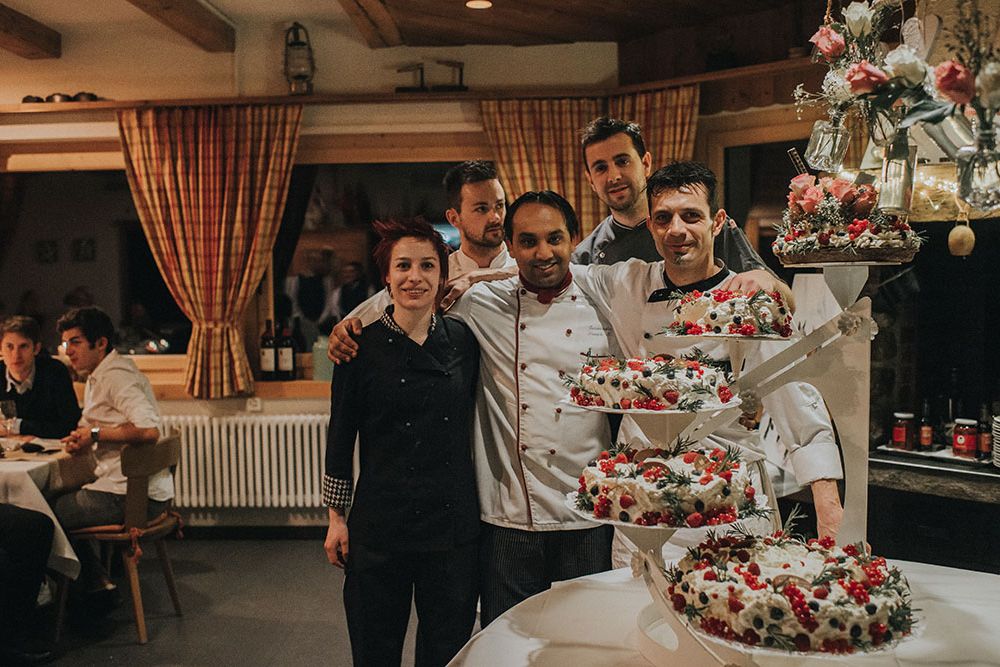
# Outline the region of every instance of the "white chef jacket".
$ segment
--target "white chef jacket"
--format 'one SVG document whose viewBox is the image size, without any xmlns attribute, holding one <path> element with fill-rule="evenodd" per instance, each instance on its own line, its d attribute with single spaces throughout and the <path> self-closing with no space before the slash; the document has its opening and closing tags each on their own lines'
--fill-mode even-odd
<svg viewBox="0 0 1000 667">
<path fill-rule="evenodd" d="M 696 347 L 715 359 L 729 360 L 729 351 L 725 340 L 705 338 L 693 344 L 658 333 L 673 320 L 677 299 L 651 303 L 647 301 L 652 292 L 666 287 L 663 262 L 648 263 L 635 259 L 608 266 L 590 265 L 580 280 L 580 288 L 588 293 L 599 310 L 611 323 L 622 350 L 629 356 L 644 357 L 666 354 L 677 356 L 690 352 Z M 764 445 L 767 461 L 778 469 L 792 473 L 799 484 L 806 485 L 817 479 L 842 479 L 842 468 L 831 422 L 820 395 L 810 384 L 788 383 L 762 399 L 764 409 L 770 416 L 780 435 L 778 442 L 771 440 Z M 752 369 L 791 343 L 785 341 L 747 342 L 745 370 Z M 718 430 L 707 439 L 721 445 L 742 442 L 758 435 L 735 423 Z M 627 418 L 622 425 L 622 435 L 639 435 L 632 422 Z"/>
<path fill-rule="evenodd" d="M 388 289 L 384 288 L 359 305 L 343 318 L 359 318 L 363 326 L 367 326 L 380 318 L 391 301 Z M 480 268 L 477 262 L 466 254 L 460 248 L 449 255 L 449 280 L 460 277 L 472 271 Z M 516 262 L 510 257 L 505 245 L 501 245 L 501 252 L 491 261 L 488 268 L 500 269 L 516 266 Z"/>
<path fill-rule="evenodd" d="M 481 346 L 480 382 L 474 423 L 473 448 L 482 520 L 491 524 L 525 530 L 541 531 L 594 528 L 594 524 L 578 517 L 566 505 L 565 493 L 576 489 L 582 469 L 611 443 L 608 416 L 568 403 L 564 376 L 578 373 L 587 350 L 594 354 L 620 354 L 608 320 L 600 315 L 589 298 L 579 287 L 575 277 L 587 267 L 570 265 L 575 280 L 548 304 L 541 304 L 536 295 L 523 287 L 519 277 L 475 284 L 448 313 L 469 325 Z"/>
</svg>

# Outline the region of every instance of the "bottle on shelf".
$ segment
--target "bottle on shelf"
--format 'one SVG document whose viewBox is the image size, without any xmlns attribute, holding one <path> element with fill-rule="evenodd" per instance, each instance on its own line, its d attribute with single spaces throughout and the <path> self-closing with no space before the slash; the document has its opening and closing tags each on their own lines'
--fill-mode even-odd
<svg viewBox="0 0 1000 667">
<path fill-rule="evenodd" d="M 296 379 L 295 353 L 295 344 L 291 329 L 286 323 L 277 342 L 277 379 L 287 381 Z"/>
<path fill-rule="evenodd" d="M 989 403 L 983 402 L 980 407 L 980 412 L 977 426 L 978 430 L 978 439 L 977 458 L 984 461 L 991 460 L 993 456 L 992 427 L 992 418 L 990 412 Z"/>
<path fill-rule="evenodd" d="M 895 448 L 909 451 L 914 449 L 914 414 L 905 412 L 896 412 L 892 414 L 895 420 L 892 429 L 892 446 Z"/>
<path fill-rule="evenodd" d="M 260 357 L 261 379 L 265 381 L 271 381 L 276 379 L 276 343 L 272 326 L 272 320 L 268 319 L 266 322 L 266 327 L 260 339 Z"/>
<path fill-rule="evenodd" d="M 300 317 L 297 316 L 293 318 L 292 332 L 292 336 L 295 346 L 295 353 L 304 353 L 307 347 L 307 343 L 302 330 Z"/>
<path fill-rule="evenodd" d="M 930 400 L 925 398 L 923 402 L 922 410 L 922 414 L 918 429 L 918 443 L 917 447 L 919 451 L 932 451 L 934 448 L 934 433 Z"/>
</svg>

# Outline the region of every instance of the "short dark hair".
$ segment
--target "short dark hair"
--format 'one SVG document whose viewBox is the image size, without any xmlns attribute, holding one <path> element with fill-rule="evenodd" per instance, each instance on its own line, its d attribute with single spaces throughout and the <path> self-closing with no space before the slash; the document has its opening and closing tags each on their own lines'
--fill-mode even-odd
<svg viewBox="0 0 1000 667">
<path fill-rule="evenodd" d="M 449 276 L 449 264 L 448 257 L 451 251 L 440 234 L 424 218 L 415 218 L 403 219 L 391 218 L 384 220 L 377 220 L 373 222 L 373 227 L 380 238 L 373 251 L 373 259 L 380 273 L 380 279 L 384 281 L 389 272 L 392 251 L 397 242 L 404 238 L 411 237 L 430 242 L 434 249 L 439 261 L 440 271 L 440 282 L 438 299 L 444 295 L 444 288 Z"/>
<path fill-rule="evenodd" d="M 461 207 L 461 189 L 463 185 L 498 179 L 498 173 L 493 162 L 481 160 L 470 160 L 461 163 L 449 169 L 444 176 L 443 183 L 449 207 L 458 211 Z"/>
<path fill-rule="evenodd" d="M 651 208 L 653 198 L 666 190 L 677 190 L 685 186 L 701 185 L 705 189 L 710 212 L 714 213 L 718 208 L 715 200 L 716 196 L 717 180 L 715 174 L 704 164 L 692 161 L 676 161 L 659 169 L 648 178 L 646 190 L 648 201 Z"/>
<path fill-rule="evenodd" d="M 98 339 L 104 336 L 108 341 L 107 351 L 110 352 L 118 342 L 118 336 L 111 318 L 101 309 L 95 306 L 85 306 L 71 309 L 58 319 L 57 330 L 61 333 L 74 328 L 79 328 L 92 348 Z"/>
<path fill-rule="evenodd" d="M 586 158 L 586 149 L 592 144 L 603 141 L 617 134 L 625 134 L 630 138 L 635 149 L 640 158 L 646 154 L 647 150 L 641 132 L 641 128 L 637 123 L 609 117 L 599 117 L 589 122 L 581 131 L 581 149 L 585 167 L 589 173 L 589 165 Z"/>
<path fill-rule="evenodd" d="M 571 237 L 576 237 L 579 229 L 578 219 L 572 206 L 565 198 L 551 190 L 525 192 L 508 207 L 504 223 L 505 238 L 510 241 L 513 237 L 513 222 L 516 213 L 521 206 L 532 203 L 542 204 L 558 210 L 562 215 L 569 233 Z"/>
<path fill-rule="evenodd" d="M 40 327 L 36 320 L 30 317 L 20 315 L 9 317 L 0 324 L 0 338 L 9 333 L 16 333 L 28 339 L 33 343 L 40 343 Z"/>
</svg>

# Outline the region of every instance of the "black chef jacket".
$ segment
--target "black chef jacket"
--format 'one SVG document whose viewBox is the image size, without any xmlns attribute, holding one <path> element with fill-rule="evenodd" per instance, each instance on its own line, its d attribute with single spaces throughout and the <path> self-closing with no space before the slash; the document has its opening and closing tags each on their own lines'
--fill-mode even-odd
<svg viewBox="0 0 1000 667">
<path fill-rule="evenodd" d="M 391 305 L 381 319 L 362 329 L 357 358 L 337 368 L 332 381 L 331 412 L 326 455 L 326 482 L 351 480 L 355 436 L 360 435 L 360 474 L 347 522 L 351 541 L 386 550 L 443 550 L 475 539 L 479 529 L 479 510 L 471 452 L 471 429 L 479 362 L 479 345 L 466 324 L 435 315 L 429 335 L 421 346 L 407 336 L 391 318 Z"/>
</svg>

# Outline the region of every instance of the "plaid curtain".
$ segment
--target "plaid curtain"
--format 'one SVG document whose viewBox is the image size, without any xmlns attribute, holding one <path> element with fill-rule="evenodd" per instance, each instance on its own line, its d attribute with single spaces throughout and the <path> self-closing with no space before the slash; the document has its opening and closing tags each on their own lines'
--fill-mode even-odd
<svg viewBox="0 0 1000 667">
<path fill-rule="evenodd" d="M 164 280 L 177 303 L 193 324 L 185 379 L 187 392 L 195 398 L 220 398 L 253 392 L 253 381 L 239 324 L 250 298 L 269 263 L 288 188 L 293 158 L 297 147 L 302 106 L 242 105 L 119 110 L 117 115 L 128 180 L 143 229 Z"/>
<path fill-rule="evenodd" d="M 654 171 L 674 160 L 690 160 L 693 156 L 699 105 L 699 84 L 613 96 L 608 99 L 608 116 L 636 122 L 641 126 L 647 150 L 652 154 Z"/>
<path fill-rule="evenodd" d="M 600 220 L 600 203 L 587 182 L 579 142 L 579 131 L 592 119 L 603 114 L 604 100 L 599 98 L 484 100 L 480 102 L 480 108 L 489 142 L 492 146 L 500 179 L 509 198 L 513 199 L 528 191 L 550 189 L 564 196 L 573 206 L 580 221 L 582 235 L 587 235 Z"/>
</svg>

